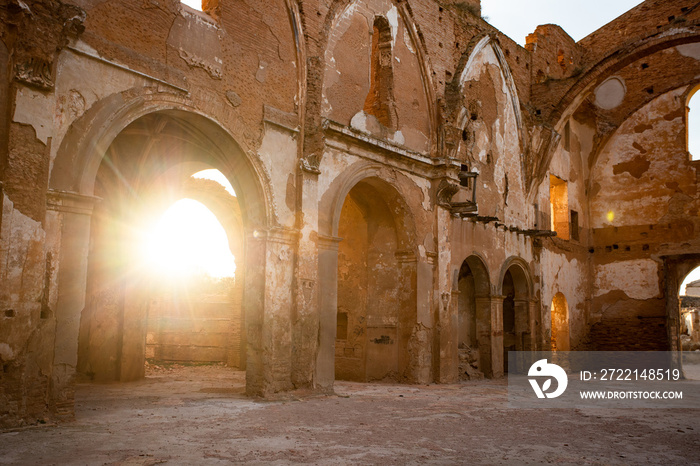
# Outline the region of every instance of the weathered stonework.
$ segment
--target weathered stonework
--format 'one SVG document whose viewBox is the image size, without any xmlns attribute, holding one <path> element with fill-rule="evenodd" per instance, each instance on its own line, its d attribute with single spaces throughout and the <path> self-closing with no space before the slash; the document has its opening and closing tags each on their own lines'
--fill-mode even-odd
<svg viewBox="0 0 700 466">
<path fill-rule="evenodd" d="M 547 349 L 682 350 L 678 284 L 700 261 L 698 166 L 687 150 L 687 102 L 700 83 L 700 12 L 690 0 L 648 0 L 577 43 L 556 25 L 538 26 L 522 48 L 481 19 L 479 0 L 206 1 L 198 12 L 175 1 L 9 0 L 0 11 L 0 177 L 0 428 L 71 416 L 76 378 L 123 382 L 143 378 L 145 358 L 222 361 L 246 370 L 247 394 L 261 397 L 299 388 L 332 393 L 335 378 L 363 381 L 391 380 L 408 383 L 452 383 L 464 378 L 501 377 L 507 370 L 508 351 Z M 143 217 L 155 217 L 183 196 L 202 201 L 223 224 L 238 265 L 230 294 L 189 302 L 187 312 L 207 308 L 198 331 L 179 331 L 175 319 L 193 323 L 166 295 L 154 301 L 130 248 Z M 189 179 L 194 172 L 215 168 L 229 179 L 237 196 Z M 159 319 L 169 321 L 160 331 L 151 330 Z"/>
</svg>

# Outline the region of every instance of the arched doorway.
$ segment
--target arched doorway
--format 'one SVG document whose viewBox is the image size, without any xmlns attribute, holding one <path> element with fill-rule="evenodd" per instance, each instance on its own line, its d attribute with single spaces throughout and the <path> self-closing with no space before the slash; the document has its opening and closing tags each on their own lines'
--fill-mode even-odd
<svg viewBox="0 0 700 466">
<path fill-rule="evenodd" d="M 143 251 L 141 255 L 146 274 L 150 275 L 147 314 L 146 358 L 149 363 L 185 363 L 194 364 L 223 363 L 231 367 L 245 369 L 245 355 L 241 301 L 243 288 L 242 271 L 236 272 L 236 254 L 241 255 L 240 238 L 240 214 L 235 197 L 222 186 L 210 179 L 189 178 L 185 192 L 189 196 L 173 203 L 154 225 L 144 231 Z M 220 217 L 213 212 L 220 211 Z M 212 205 L 212 211 L 206 205 Z"/>
<path fill-rule="evenodd" d="M 409 353 L 409 347 L 416 322 L 415 257 L 406 230 L 406 213 L 398 191 L 379 178 L 371 177 L 362 180 L 353 186 L 345 197 L 338 222 L 338 260 L 337 305 L 335 351 L 335 373 L 337 379 L 361 381 L 393 380 L 398 381 L 412 380 L 414 364 Z"/>
<path fill-rule="evenodd" d="M 491 362 L 491 318 L 490 281 L 487 270 L 483 262 L 479 257 L 473 255 L 464 260 L 459 270 L 457 287 L 459 291 L 458 306 L 460 374 L 460 379 L 469 379 L 480 378 L 484 375 L 490 377 L 494 374 Z"/>
<path fill-rule="evenodd" d="M 682 351 L 693 351 L 700 350 L 700 267 L 697 267 L 687 274 L 681 284 L 679 292 L 680 322 L 680 339 Z"/>
<path fill-rule="evenodd" d="M 192 363 L 221 362 L 240 368 L 245 367 L 242 297 L 244 274 L 242 216 L 238 200 L 226 177 L 213 167 L 215 149 L 191 133 L 183 138 L 182 121 L 162 114 L 151 114 L 137 120 L 125 128 L 112 142 L 97 172 L 94 193 L 102 199 L 93 213 L 89 254 L 86 305 L 81 317 L 77 370 L 98 381 L 127 381 L 143 378 L 145 357 L 161 361 Z M 200 176 L 204 167 L 213 170 L 228 186 Z M 219 228 L 219 250 L 212 250 L 212 232 Z"/>
<path fill-rule="evenodd" d="M 530 309 L 531 295 L 531 284 L 530 275 L 526 264 L 518 259 L 512 259 L 503 273 L 501 283 L 501 294 L 503 298 L 502 310 L 503 340 L 503 367 L 504 373 L 508 373 L 508 351 L 530 351 L 534 349 L 532 313 Z"/>
<path fill-rule="evenodd" d="M 679 332 L 680 348 L 682 352 L 682 361 L 684 376 L 689 379 L 696 380 L 700 380 L 700 269 L 700 265 L 687 274 L 681 283 L 679 291 L 680 330 Z"/>
<path fill-rule="evenodd" d="M 552 351 L 570 351 L 569 319 L 569 313 L 568 304 L 564 295 L 560 291 L 552 298 L 551 309 L 551 347 Z"/>
</svg>

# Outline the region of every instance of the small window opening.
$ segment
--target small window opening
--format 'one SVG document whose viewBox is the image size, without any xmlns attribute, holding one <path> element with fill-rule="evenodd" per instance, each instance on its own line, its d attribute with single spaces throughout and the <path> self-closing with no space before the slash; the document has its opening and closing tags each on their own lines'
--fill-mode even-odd
<svg viewBox="0 0 700 466">
<path fill-rule="evenodd" d="M 564 128 L 564 148 L 566 151 L 570 151 L 570 122 L 567 122 Z"/>
<path fill-rule="evenodd" d="M 688 103 L 687 116 L 687 149 L 690 154 L 690 160 L 695 161 L 700 160 L 700 98 L 696 88 Z"/>
<path fill-rule="evenodd" d="M 576 240 L 574 241 L 579 241 L 580 237 L 579 236 L 579 216 L 577 211 L 571 210 L 570 213 L 570 231 L 571 239 Z"/>
<path fill-rule="evenodd" d="M 189 7 L 198 11 L 203 11 L 203 1 L 201 0 L 181 0 L 181 2 Z"/>
<path fill-rule="evenodd" d="M 337 329 L 336 338 L 342 340 L 346 340 L 348 334 L 347 330 L 348 330 L 348 312 L 337 312 Z"/>
<path fill-rule="evenodd" d="M 463 175 L 470 172 L 469 168 L 466 164 L 461 164 L 461 172 L 459 177 L 460 181 L 460 185 L 464 187 L 469 187 L 470 183 L 469 184 L 470 178 L 468 177 Z"/>
<path fill-rule="evenodd" d="M 392 37 L 390 24 L 384 17 L 376 17 L 374 22 L 372 38 L 370 89 L 365 101 L 363 109 L 365 113 L 375 116 L 382 125 L 391 129 L 395 129 L 397 122 L 394 100 L 393 89 L 392 46 Z"/>
<path fill-rule="evenodd" d="M 553 175 L 550 175 L 550 196 L 551 218 L 551 229 L 556 232 L 558 237 L 566 240 L 570 239 L 569 222 L 568 195 L 568 189 L 567 182 Z"/>
</svg>

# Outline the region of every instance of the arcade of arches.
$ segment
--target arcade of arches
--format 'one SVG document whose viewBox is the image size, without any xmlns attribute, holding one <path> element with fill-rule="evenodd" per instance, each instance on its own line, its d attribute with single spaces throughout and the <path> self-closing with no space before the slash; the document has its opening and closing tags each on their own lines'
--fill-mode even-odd
<svg viewBox="0 0 700 466">
<path fill-rule="evenodd" d="M 365 382 L 442 383 L 507 376 L 509 352 L 535 350 L 680 350 L 685 343 L 678 293 L 683 278 L 700 263 L 700 166 L 690 150 L 693 132 L 687 106 L 700 85 L 700 11 L 691 0 L 648 0 L 577 43 L 557 25 L 538 26 L 523 48 L 479 17 L 480 1 L 391 0 L 202 2 L 201 11 L 179 2 L 11 0 L 0 14 L 0 150 L 0 427 L 73 416 L 76 382 L 134 381 L 143 377 L 147 361 L 217 362 L 245 372 L 247 395 L 262 397 L 297 389 L 331 393 L 336 379 Z M 228 260 L 224 274 L 187 261 L 188 247 L 214 246 L 213 231 L 219 232 L 214 258 Z M 144 232 L 183 203 L 203 213 L 161 230 L 144 251 Z M 160 270 L 145 260 L 158 249 Z M 207 170 L 221 182 L 196 175 Z"/>
</svg>

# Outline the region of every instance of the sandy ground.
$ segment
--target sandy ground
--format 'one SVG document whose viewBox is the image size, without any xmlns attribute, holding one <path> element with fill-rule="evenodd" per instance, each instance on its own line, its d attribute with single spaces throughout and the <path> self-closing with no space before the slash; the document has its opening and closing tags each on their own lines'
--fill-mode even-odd
<svg viewBox="0 0 700 466">
<path fill-rule="evenodd" d="M 552 410 L 528 410 L 507 408 L 505 381 L 482 381 L 448 385 L 415 386 L 337 382 L 335 396 L 302 396 L 296 393 L 286 400 L 258 401 L 243 397 L 244 374 L 218 366 L 151 368 L 145 381 L 125 384 L 100 385 L 82 384 L 77 391 L 76 421 L 53 426 L 47 425 L 0 433 L 0 464 L 178 465 L 219 464 L 515 464 L 700 464 L 700 409 Z"/>
</svg>

